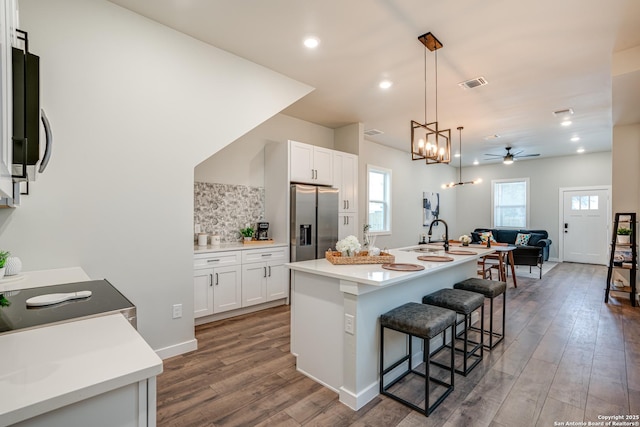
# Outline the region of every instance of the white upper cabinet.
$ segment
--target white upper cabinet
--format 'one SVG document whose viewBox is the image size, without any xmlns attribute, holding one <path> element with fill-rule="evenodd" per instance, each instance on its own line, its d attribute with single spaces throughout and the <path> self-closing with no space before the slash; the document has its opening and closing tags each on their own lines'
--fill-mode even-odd
<svg viewBox="0 0 640 427">
<path fill-rule="evenodd" d="M 290 181 L 304 183 L 322 185 L 333 185 L 333 150 L 293 141 L 290 141 Z"/>
<path fill-rule="evenodd" d="M 15 41 L 15 30 L 18 25 L 17 16 L 17 9 L 15 0 L 0 0 L 0 198 L 4 197 L 13 198 L 13 183 L 11 175 L 12 149 L 12 90 L 11 92 L 12 81 L 11 74 L 12 70 L 11 63 L 12 53 L 11 48 Z"/>
<path fill-rule="evenodd" d="M 339 212 L 358 212 L 358 207 L 357 202 L 358 182 L 357 178 L 358 174 L 358 156 L 343 152 L 333 151 L 333 165 L 334 169 L 333 178 L 333 186 L 339 189 Z"/>
</svg>

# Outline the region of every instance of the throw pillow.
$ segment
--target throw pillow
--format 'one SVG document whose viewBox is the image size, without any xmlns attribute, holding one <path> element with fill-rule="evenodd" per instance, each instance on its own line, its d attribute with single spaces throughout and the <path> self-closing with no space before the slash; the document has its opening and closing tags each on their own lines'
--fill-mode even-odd
<svg viewBox="0 0 640 427">
<path fill-rule="evenodd" d="M 497 242 L 493 236 L 491 231 L 489 231 L 485 232 L 479 233 L 482 243 L 486 243 L 489 238 L 492 243 Z"/>
<path fill-rule="evenodd" d="M 479 243 L 482 241 L 480 235 L 480 233 L 476 232 L 471 232 L 472 242 L 475 243 Z"/>
<path fill-rule="evenodd" d="M 515 245 L 518 246 L 523 246 L 527 245 L 532 234 L 528 234 L 518 233 L 515 241 Z"/>
</svg>

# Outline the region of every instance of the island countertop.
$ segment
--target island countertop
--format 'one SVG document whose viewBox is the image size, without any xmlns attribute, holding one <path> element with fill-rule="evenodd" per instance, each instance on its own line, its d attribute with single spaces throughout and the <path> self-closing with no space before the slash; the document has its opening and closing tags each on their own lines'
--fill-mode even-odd
<svg viewBox="0 0 640 427">
<path fill-rule="evenodd" d="M 381 264 L 360 264 L 334 265 L 326 259 L 320 259 L 288 263 L 284 265 L 291 270 L 304 272 L 375 286 L 386 286 L 433 273 L 467 262 L 472 258 L 478 258 L 494 252 L 493 249 L 480 246 L 464 247 L 457 245 L 451 245 L 450 250 L 458 250 L 473 251 L 475 255 L 453 255 L 444 252 L 442 246 L 420 245 L 388 250 L 387 252 L 395 257 L 394 263 L 400 263 L 415 264 L 425 266 L 424 270 L 414 271 L 397 271 L 384 269 Z M 417 258 L 422 255 L 431 255 L 452 257 L 453 261 L 442 262 L 422 261 Z M 425 247 L 435 251 L 422 253 L 414 252 L 413 249 L 423 249 Z"/>
</svg>

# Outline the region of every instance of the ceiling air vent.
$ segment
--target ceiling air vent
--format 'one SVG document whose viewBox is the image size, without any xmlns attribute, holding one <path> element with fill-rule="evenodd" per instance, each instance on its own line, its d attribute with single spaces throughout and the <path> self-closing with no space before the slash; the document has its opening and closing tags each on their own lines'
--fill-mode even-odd
<svg viewBox="0 0 640 427">
<path fill-rule="evenodd" d="M 379 135 L 385 133 L 381 131 L 376 129 L 375 129 L 364 130 L 364 134 L 368 136 L 374 136 Z"/>
<path fill-rule="evenodd" d="M 458 84 L 461 88 L 466 89 L 472 89 L 477 87 L 486 85 L 488 84 L 487 80 L 483 77 L 479 77 L 472 79 L 462 82 Z"/>
</svg>

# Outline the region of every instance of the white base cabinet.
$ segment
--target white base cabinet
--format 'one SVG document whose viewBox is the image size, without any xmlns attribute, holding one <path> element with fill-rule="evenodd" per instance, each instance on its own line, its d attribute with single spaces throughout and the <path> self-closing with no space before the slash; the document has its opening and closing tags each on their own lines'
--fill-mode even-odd
<svg viewBox="0 0 640 427">
<path fill-rule="evenodd" d="M 288 250 L 287 246 L 275 247 L 250 249 L 222 252 L 215 252 L 196 254 L 194 260 L 194 318 L 201 318 L 227 312 L 238 310 L 238 314 L 245 314 L 240 309 L 274 301 L 289 299 L 289 284 L 284 263 L 288 261 Z"/>
</svg>

